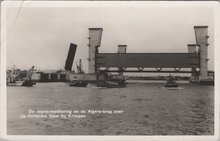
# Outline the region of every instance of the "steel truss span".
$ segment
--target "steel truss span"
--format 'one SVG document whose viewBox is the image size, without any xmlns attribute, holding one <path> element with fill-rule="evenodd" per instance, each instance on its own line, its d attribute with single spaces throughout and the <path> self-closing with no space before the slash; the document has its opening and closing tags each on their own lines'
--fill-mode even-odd
<svg viewBox="0 0 220 141">
<path fill-rule="evenodd" d="M 181 68 L 176 69 L 175 67 L 174 70 L 162 70 L 162 68 L 159 69 L 159 71 L 156 67 L 155 70 L 144 70 L 144 68 L 141 69 L 141 71 L 138 67 L 136 70 L 132 69 L 134 70 L 124 69 L 110 69 L 110 67 L 107 68 L 99 68 L 99 71 L 102 72 L 120 72 L 135 73 L 137 72 L 142 73 L 199 73 L 199 72 L 198 70 L 194 71 L 190 70 L 192 71 L 186 70 L 181 70 Z"/>
<path fill-rule="evenodd" d="M 200 67 L 199 60 L 199 54 L 197 53 L 127 53 L 123 54 L 113 53 L 98 53 L 96 56 L 96 67 L 104 67 L 109 68 L 107 67 L 127 68 L 140 68 L 137 70 L 143 71 L 143 68 L 156 68 L 161 71 L 161 68 L 176 68 L 177 71 L 179 67 L 180 68 L 198 68 Z"/>
</svg>

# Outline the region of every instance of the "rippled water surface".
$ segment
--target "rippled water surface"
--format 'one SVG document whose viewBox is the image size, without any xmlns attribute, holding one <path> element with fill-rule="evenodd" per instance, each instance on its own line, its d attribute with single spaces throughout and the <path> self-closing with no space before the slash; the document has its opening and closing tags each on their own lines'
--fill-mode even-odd
<svg viewBox="0 0 220 141">
<path fill-rule="evenodd" d="M 91 87 L 84 88 L 74 87 L 69 87 L 67 83 L 37 83 L 37 85 L 31 88 L 23 87 L 7 87 L 7 104 L 8 108 L 7 129 L 8 134 L 15 135 L 99 135 L 214 135 L 214 86 L 202 86 L 185 83 L 181 83 L 179 90 L 171 90 L 163 87 L 164 83 L 149 82 L 145 83 L 141 82 L 129 82 L 126 88 L 110 88 L 112 89 Z M 19 117 L 23 114 L 27 114 L 29 109 L 34 110 L 90 110 L 120 110 L 124 112 L 120 114 L 88 114 L 83 118 L 69 118 L 65 119 L 61 118 L 56 118 L 52 119 L 48 118 L 29 118 L 23 119 Z"/>
</svg>

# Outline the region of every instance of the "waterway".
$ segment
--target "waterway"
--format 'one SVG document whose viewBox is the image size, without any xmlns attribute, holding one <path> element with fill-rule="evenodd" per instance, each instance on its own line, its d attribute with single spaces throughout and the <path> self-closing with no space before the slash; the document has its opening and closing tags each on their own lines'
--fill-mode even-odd
<svg viewBox="0 0 220 141">
<path fill-rule="evenodd" d="M 71 87 L 66 83 L 38 83 L 33 87 L 7 87 L 7 133 L 10 135 L 214 135 L 214 86 L 203 86 L 182 82 L 179 89 L 173 90 L 164 88 L 164 82 L 156 81 L 130 81 L 125 88 L 98 88 L 91 86 L 85 88 Z"/>
</svg>

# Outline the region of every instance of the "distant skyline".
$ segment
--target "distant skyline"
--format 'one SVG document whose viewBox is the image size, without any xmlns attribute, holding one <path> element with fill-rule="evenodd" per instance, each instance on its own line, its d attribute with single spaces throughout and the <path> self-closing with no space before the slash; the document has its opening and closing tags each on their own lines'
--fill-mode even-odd
<svg viewBox="0 0 220 141">
<path fill-rule="evenodd" d="M 117 52 L 117 45 L 122 44 L 127 44 L 127 52 L 160 52 L 164 53 L 171 52 L 188 52 L 187 44 L 192 44 L 196 43 L 195 38 L 194 29 L 193 27 L 197 25 L 209 25 L 209 43 L 208 52 L 209 62 L 208 66 L 209 70 L 214 70 L 214 18 L 213 9 L 208 7 L 188 7 L 178 8 L 160 7 L 104 7 L 90 7 L 44 8 L 46 7 L 36 8 L 31 7 L 29 8 L 8 8 L 7 13 L 7 32 L 9 32 L 7 40 L 7 68 L 10 68 L 14 64 L 21 69 L 27 69 L 34 65 L 36 69 L 47 70 L 51 70 L 64 69 L 64 67 L 70 43 L 74 43 L 78 45 L 75 58 L 73 65 L 75 71 L 76 66 L 76 62 L 81 58 L 83 62 L 83 67 L 86 72 L 88 72 L 88 45 L 88 28 L 99 27 L 104 28 L 101 45 L 99 49 L 100 52 Z"/>
</svg>

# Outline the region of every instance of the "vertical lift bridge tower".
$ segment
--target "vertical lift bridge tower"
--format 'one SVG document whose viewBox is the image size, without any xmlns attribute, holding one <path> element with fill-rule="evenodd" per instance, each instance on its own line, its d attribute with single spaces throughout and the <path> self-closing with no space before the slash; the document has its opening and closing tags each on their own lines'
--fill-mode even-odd
<svg viewBox="0 0 220 141">
<path fill-rule="evenodd" d="M 210 76 L 208 76 L 208 46 L 209 46 L 208 39 L 209 38 L 208 33 L 208 26 L 195 26 L 194 29 L 195 31 L 196 43 L 199 47 L 200 61 L 200 71 L 199 78 L 198 78 L 200 83 L 202 84 L 209 83 L 209 81 L 213 81 L 212 80 Z"/>
<path fill-rule="evenodd" d="M 89 45 L 88 43 L 89 49 L 89 59 L 88 57 L 89 65 L 89 74 L 93 74 L 97 75 L 102 68 L 106 68 L 101 71 L 110 72 L 120 72 L 118 73 L 127 72 L 142 72 L 140 73 L 146 72 L 181 73 L 191 73 L 192 75 L 191 79 L 198 80 L 199 83 L 204 84 L 208 83 L 213 81 L 209 75 L 208 77 L 208 70 L 207 66 L 208 62 L 207 54 L 208 48 L 208 26 L 196 26 L 194 27 L 196 39 L 196 44 L 188 44 L 188 53 L 126 53 L 126 46 L 119 46 L 118 53 L 99 53 L 98 47 L 100 47 L 103 29 L 101 28 L 89 28 Z M 174 68 L 174 71 L 162 71 L 162 68 Z M 180 68 L 191 68 L 191 71 L 180 71 Z M 143 69 L 146 68 L 156 68 L 156 71 L 148 71 Z M 125 69 L 119 69 L 122 68 L 138 68 L 137 71 Z M 117 70 L 111 70 L 108 68 L 117 68 Z M 196 50 L 197 46 L 199 48 L 197 52 Z M 199 71 L 196 70 L 199 69 Z"/>
<path fill-rule="evenodd" d="M 89 69 L 89 74 L 93 74 L 97 73 L 98 69 L 97 71 L 96 62 L 96 56 L 98 52 L 99 54 L 98 50 L 98 46 L 99 48 L 101 44 L 102 33 L 103 29 L 101 28 L 89 28 L 89 38 L 88 36 L 89 42 L 88 46 L 89 48 L 89 59 L 88 57 L 89 64 L 88 64 L 89 66 L 88 71 Z"/>
</svg>

